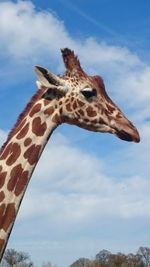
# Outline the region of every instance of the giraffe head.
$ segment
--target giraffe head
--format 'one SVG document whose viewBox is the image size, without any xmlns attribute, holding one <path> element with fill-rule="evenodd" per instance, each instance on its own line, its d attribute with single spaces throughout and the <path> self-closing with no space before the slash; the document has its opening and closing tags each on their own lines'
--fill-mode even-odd
<svg viewBox="0 0 150 267">
<path fill-rule="evenodd" d="M 104 82 L 100 76 L 90 76 L 86 74 L 82 68 L 78 59 L 75 55 L 74 52 L 67 48 L 62 50 L 62 55 L 66 69 L 64 76 L 57 76 L 50 72 L 48 70 L 38 66 L 35 67 L 38 79 L 37 84 L 39 88 L 47 88 L 46 93 L 44 93 L 43 97 L 50 100 L 56 98 L 58 103 L 57 108 L 59 109 L 60 119 L 61 123 L 65 122 L 71 124 L 73 124 L 91 131 L 100 132 L 104 132 L 111 133 L 123 140 L 130 141 L 139 142 L 140 140 L 139 134 L 137 130 L 133 124 L 127 119 L 123 113 L 117 106 L 110 98 L 106 92 Z"/>
</svg>

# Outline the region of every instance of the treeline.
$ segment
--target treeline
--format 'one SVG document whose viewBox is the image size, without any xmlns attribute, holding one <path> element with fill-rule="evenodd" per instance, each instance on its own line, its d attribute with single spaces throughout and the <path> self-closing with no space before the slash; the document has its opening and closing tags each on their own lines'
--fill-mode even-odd
<svg viewBox="0 0 150 267">
<path fill-rule="evenodd" d="M 148 247 L 140 247 L 137 252 L 138 253 L 132 254 L 134 253 L 125 254 L 120 252 L 115 254 L 107 250 L 102 250 L 97 254 L 93 260 L 92 260 L 85 258 L 80 258 L 70 265 L 70 267 L 150 267 L 150 248 Z M 13 249 L 7 249 L 4 255 L 2 263 L 0 267 L 33 267 L 35 266 L 33 262 L 31 261 L 30 257 L 27 253 L 23 252 L 19 252 Z M 43 263 L 42 267 L 56 267 L 56 265 L 52 265 L 51 262 L 46 262 L 44 263 Z"/>
<path fill-rule="evenodd" d="M 1 264 L 0 263 L 0 267 L 35 267 L 34 263 L 31 260 L 29 254 L 24 252 L 20 252 L 13 249 L 7 249 L 5 253 Z M 42 267 L 56 267 L 58 266 L 54 265 L 49 261 L 50 262 L 45 262 L 43 261 Z"/>
<path fill-rule="evenodd" d="M 150 248 L 146 247 L 140 247 L 135 255 L 134 253 L 125 254 L 120 252 L 116 254 L 109 252 L 111 251 L 106 250 L 102 250 L 96 255 L 94 260 L 92 260 L 85 258 L 81 258 L 76 261 L 72 264 L 71 263 L 70 267 L 150 267 Z"/>
</svg>

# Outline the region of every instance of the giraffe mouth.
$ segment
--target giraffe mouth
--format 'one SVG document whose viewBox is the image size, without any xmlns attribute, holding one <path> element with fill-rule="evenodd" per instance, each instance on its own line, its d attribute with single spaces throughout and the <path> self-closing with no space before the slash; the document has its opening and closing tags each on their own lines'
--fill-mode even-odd
<svg viewBox="0 0 150 267">
<path fill-rule="evenodd" d="M 140 137 L 138 132 L 135 128 L 132 132 L 133 133 L 129 132 L 131 133 L 128 132 L 123 130 L 117 131 L 116 132 L 117 137 L 118 137 L 122 140 L 130 142 L 136 142 L 136 143 L 140 142 Z"/>
<path fill-rule="evenodd" d="M 122 140 L 126 140 L 124 141 L 132 142 L 133 140 L 132 136 L 128 133 L 123 130 L 119 131 L 115 134 Z"/>
</svg>

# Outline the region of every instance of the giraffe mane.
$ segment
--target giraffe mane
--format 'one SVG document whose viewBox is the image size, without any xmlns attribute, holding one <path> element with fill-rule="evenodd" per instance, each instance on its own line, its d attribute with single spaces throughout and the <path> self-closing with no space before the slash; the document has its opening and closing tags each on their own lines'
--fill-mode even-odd
<svg viewBox="0 0 150 267">
<path fill-rule="evenodd" d="M 17 129 L 20 123 L 26 115 L 36 101 L 37 100 L 42 96 L 45 91 L 46 90 L 41 89 L 39 90 L 34 94 L 29 102 L 26 106 L 25 108 L 18 117 L 18 118 L 14 126 L 10 131 L 6 140 L 0 149 L 0 154 L 2 153 L 4 149 L 7 145 L 9 141 L 16 132 Z"/>
</svg>

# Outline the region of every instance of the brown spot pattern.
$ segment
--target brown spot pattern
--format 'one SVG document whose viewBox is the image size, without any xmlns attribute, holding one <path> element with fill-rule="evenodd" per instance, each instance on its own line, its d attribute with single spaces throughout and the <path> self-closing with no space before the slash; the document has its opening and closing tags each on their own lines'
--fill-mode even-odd
<svg viewBox="0 0 150 267">
<path fill-rule="evenodd" d="M 3 218 L 4 210 L 5 212 L 6 205 L 4 203 L 0 205 L 0 226 L 1 226 L 2 219 L 1 218 Z"/>
<path fill-rule="evenodd" d="M 22 164 L 19 164 L 15 166 L 12 170 L 10 174 L 10 178 L 11 177 L 8 183 L 7 188 L 9 191 L 13 191 L 13 189 L 16 196 L 17 196 L 23 191 L 27 184 L 28 180 L 28 171 L 23 171 L 23 169 L 21 165 Z"/>
<path fill-rule="evenodd" d="M 17 139 L 21 139 L 25 137 L 29 129 L 29 123 L 27 123 L 21 130 L 16 137 Z"/>
<path fill-rule="evenodd" d="M 110 112 L 110 110 L 106 109 L 104 112 L 104 114 L 108 116 L 109 118 L 112 114 L 112 112 Z"/>
<path fill-rule="evenodd" d="M 77 104 L 76 100 L 73 104 L 73 109 L 76 109 L 77 108 Z"/>
<path fill-rule="evenodd" d="M 61 122 L 60 121 L 60 119 L 57 113 L 53 116 L 52 121 L 52 122 L 57 123 Z"/>
<path fill-rule="evenodd" d="M 81 107 L 85 105 L 84 102 L 83 102 L 78 99 L 77 100 L 77 101 L 80 106 Z"/>
<path fill-rule="evenodd" d="M 39 103 L 34 106 L 33 107 L 29 115 L 31 116 L 29 117 L 32 117 L 41 110 L 41 104 Z"/>
<path fill-rule="evenodd" d="M 84 116 L 84 113 L 82 109 L 79 109 L 78 112 L 80 115 Z"/>
<path fill-rule="evenodd" d="M 32 145 L 25 151 L 24 156 L 28 161 L 31 165 L 32 165 L 36 163 L 38 159 L 41 147 L 40 145 Z"/>
<path fill-rule="evenodd" d="M 88 107 L 87 107 L 86 111 L 88 116 L 91 117 L 95 117 L 97 115 L 96 110 L 95 112 L 91 106 L 90 106 Z"/>
<path fill-rule="evenodd" d="M 65 100 L 65 104 L 66 104 L 70 103 L 70 99 L 68 98 L 66 99 Z"/>
<path fill-rule="evenodd" d="M 49 100 L 45 99 L 44 100 L 44 106 L 46 106 L 50 103 Z"/>
<path fill-rule="evenodd" d="M 65 105 L 67 106 L 66 107 L 67 111 L 71 112 L 72 110 L 71 104 L 69 103 Z"/>
<path fill-rule="evenodd" d="M 89 119 L 85 118 L 84 119 L 85 122 L 90 122 Z"/>
<path fill-rule="evenodd" d="M 105 121 L 101 118 L 99 118 L 98 121 L 99 123 L 104 124 L 105 124 Z M 97 120 L 96 119 L 96 121 L 97 121 Z"/>
<path fill-rule="evenodd" d="M 29 173 L 28 171 L 24 171 L 21 176 L 22 177 L 18 180 L 15 190 L 15 195 L 18 196 L 21 194 L 27 185 L 28 181 Z"/>
<path fill-rule="evenodd" d="M 117 119 L 123 118 L 122 117 L 121 113 L 118 112 L 116 116 Z"/>
<path fill-rule="evenodd" d="M 0 239 L 0 250 L 1 252 L 5 243 L 5 240 L 4 239 Z"/>
<path fill-rule="evenodd" d="M 1 157 L 2 161 L 4 159 L 5 160 L 10 152 L 12 146 L 12 142 L 8 144 L 4 150 Z"/>
<path fill-rule="evenodd" d="M 60 114 L 62 114 L 63 110 L 61 106 L 60 110 Z"/>
<path fill-rule="evenodd" d="M 1 228 L 3 228 L 5 232 L 6 231 L 7 231 L 10 226 L 14 220 L 16 215 L 15 207 L 13 203 L 11 203 L 7 205 L 5 212 L 4 216 L 3 214 L 2 224 Z"/>
<path fill-rule="evenodd" d="M 31 144 L 32 140 L 31 138 L 26 138 L 24 142 L 24 146 L 27 146 Z"/>
<path fill-rule="evenodd" d="M 106 103 L 107 108 L 109 111 L 111 113 L 116 110 L 115 108 L 110 105 Z"/>
<path fill-rule="evenodd" d="M 39 136 L 43 136 L 47 128 L 47 126 L 45 122 L 43 123 L 41 123 L 41 119 L 42 118 L 38 117 L 34 119 L 32 123 L 32 130 L 35 135 Z"/>
<path fill-rule="evenodd" d="M 11 146 L 9 153 L 10 154 L 6 162 L 6 164 L 10 166 L 15 163 L 18 158 L 19 157 L 21 153 L 21 149 L 19 145 L 17 143 L 13 143 Z"/>
<path fill-rule="evenodd" d="M 0 202 L 2 202 L 4 200 L 5 196 L 5 195 L 3 191 L 1 191 L 0 194 Z"/>
<path fill-rule="evenodd" d="M 48 108 L 44 111 L 44 114 L 49 115 L 50 115 L 54 112 L 54 108 L 52 106 Z"/>
<path fill-rule="evenodd" d="M 91 123 L 96 124 L 98 121 L 97 119 L 93 119 L 95 120 L 91 120 Z M 100 122 L 101 121 L 99 121 L 99 122 Z"/>
<path fill-rule="evenodd" d="M 13 191 L 16 186 L 18 179 L 21 179 L 21 174 L 22 176 L 23 169 L 21 165 L 22 164 L 19 164 L 15 166 L 11 171 L 10 175 L 10 179 L 7 185 L 7 189 L 10 191 Z"/>
<path fill-rule="evenodd" d="M 0 188 L 2 188 L 4 184 L 7 172 L 0 172 Z"/>
</svg>

